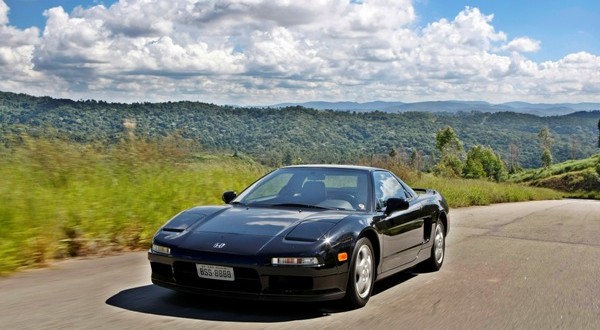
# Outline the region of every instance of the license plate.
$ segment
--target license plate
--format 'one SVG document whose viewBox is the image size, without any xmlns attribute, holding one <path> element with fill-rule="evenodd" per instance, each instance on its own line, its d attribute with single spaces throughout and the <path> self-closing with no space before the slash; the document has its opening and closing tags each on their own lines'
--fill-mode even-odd
<svg viewBox="0 0 600 330">
<path fill-rule="evenodd" d="M 228 267 L 212 265 L 200 264 L 196 264 L 197 272 L 199 277 L 204 278 L 210 279 L 230 281 L 234 281 L 235 279 L 234 275 L 234 271 L 232 267 Z"/>
</svg>

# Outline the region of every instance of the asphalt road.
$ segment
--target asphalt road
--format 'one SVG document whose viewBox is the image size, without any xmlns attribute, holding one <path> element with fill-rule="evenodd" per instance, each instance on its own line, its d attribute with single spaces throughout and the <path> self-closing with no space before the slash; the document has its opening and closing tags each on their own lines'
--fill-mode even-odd
<svg viewBox="0 0 600 330">
<path fill-rule="evenodd" d="M 333 303 L 305 304 L 232 301 L 182 295 L 152 285 L 145 253 L 129 253 L 118 256 L 64 261 L 45 269 L 24 272 L 8 278 L 0 279 L 0 329 L 329 329 L 590 329 L 600 329 L 600 201 L 562 200 L 505 204 L 451 210 L 451 232 L 447 242 L 447 258 L 441 272 L 421 274 L 406 272 L 377 283 L 374 295 L 365 308 L 349 311 L 341 310 Z"/>
</svg>

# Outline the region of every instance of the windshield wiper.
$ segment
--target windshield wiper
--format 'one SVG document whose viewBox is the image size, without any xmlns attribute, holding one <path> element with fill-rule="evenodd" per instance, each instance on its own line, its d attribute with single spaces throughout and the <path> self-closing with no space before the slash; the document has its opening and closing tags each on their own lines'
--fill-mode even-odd
<svg viewBox="0 0 600 330">
<path fill-rule="evenodd" d="M 270 206 L 281 207 L 293 207 L 312 208 L 317 209 L 332 210 L 332 208 L 330 208 L 314 205 L 298 203 L 283 203 L 279 204 L 273 204 Z"/>
</svg>

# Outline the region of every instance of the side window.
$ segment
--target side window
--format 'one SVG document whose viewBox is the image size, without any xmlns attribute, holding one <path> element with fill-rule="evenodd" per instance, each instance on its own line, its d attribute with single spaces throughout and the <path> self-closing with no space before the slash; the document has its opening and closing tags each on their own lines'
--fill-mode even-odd
<svg viewBox="0 0 600 330">
<path fill-rule="evenodd" d="M 388 199 L 393 197 L 406 199 L 407 197 L 405 193 L 404 188 L 396 178 L 388 172 L 380 171 L 374 172 L 374 182 L 375 194 L 377 201 L 378 207 L 382 208 L 385 207 L 386 202 Z"/>
</svg>

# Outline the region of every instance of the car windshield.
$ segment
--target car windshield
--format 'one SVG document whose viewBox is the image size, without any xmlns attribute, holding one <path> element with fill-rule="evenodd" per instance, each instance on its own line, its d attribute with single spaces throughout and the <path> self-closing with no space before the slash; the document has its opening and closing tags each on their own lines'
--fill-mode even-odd
<svg viewBox="0 0 600 330">
<path fill-rule="evenodd" d="M 369 187 L 368 172 L 354 169 L 324 168 L 300 168 L 285 168 L 277 170 L 261 179 L 241 194 L 235 201 L 245 205 L 306 207 L 320 209 L 330 209 L 364 211 L 368 209 L 370 200 L 369 193 Z"/>
</svg>

